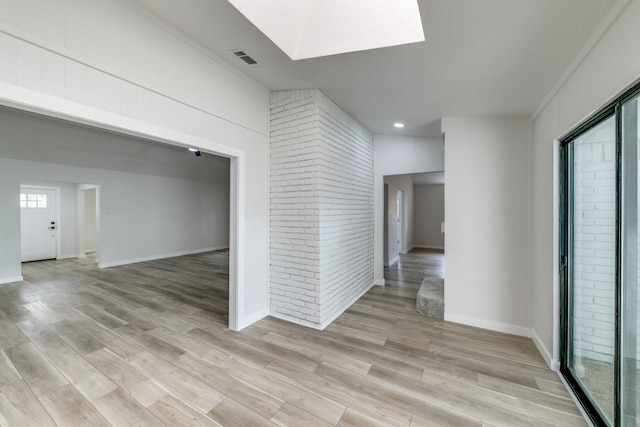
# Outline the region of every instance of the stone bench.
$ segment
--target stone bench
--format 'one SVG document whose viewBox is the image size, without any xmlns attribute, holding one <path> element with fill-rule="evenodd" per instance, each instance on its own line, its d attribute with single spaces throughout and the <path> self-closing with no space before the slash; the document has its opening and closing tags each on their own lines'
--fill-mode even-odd
<svg viewBox="0 0 640 427">
<path fill-rule="evenodd" d="M 444 279 L 438 278 L 426 277 L 423 280 L 418 292 L 416 302 L 416 308 L 419 313 L 432 318 L 443 320 L 444 318 Z"/>
</svg>

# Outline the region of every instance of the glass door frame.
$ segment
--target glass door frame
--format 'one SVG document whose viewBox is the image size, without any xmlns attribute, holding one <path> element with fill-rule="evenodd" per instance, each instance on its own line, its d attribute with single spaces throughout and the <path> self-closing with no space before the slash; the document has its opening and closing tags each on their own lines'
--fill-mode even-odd
<svg viewBox="0 0 640 427">
<path fill-rule="evenodd" d="M 635 391 L 625 388 L 621 377 L 625 361 L 622 347 L 631 345 L 624 338 L 624 314 L 630 311 L 635 312 L 636 301 L 628 302 L 626 307 L 623 293 L 627 284 L 637 285 L 638 201 L 637 187 L 638 181 L 638 167 L 637 126 L 633 144 L 625 144 L 623 137 L 623 126 L 627 124 L 623 119 L 623 105 L 640 96 L 640 84 L 636 84 L 560 139 L 560 243 L 559 271 L 560 277 L 560 373 L 595 426 L 609 426 L 600 410 L 596 407 L 569 368 L 573 357 L 570 339 L 572 282 L 570 265 L 573 245 L 572 220 L 573 193 L 572 176 L 572 143 L 578 138 L 612 116 L 615 116 L 615 171 L 616 175 L 615 195 L 615 319 L 614 362 L 614 417 L 613 426 L 624 426 L 622 404 L 631 405 L 637 412 Z M 627 260 L 628 252 L 633 253 L 633 271 L 629 271 Z M 628 236 L 630 224 L 636 233 L 630 242 Z M 634 192 L 624 192 L 630 183 L 636 188 Z M 632 342 L 635 354 L 636 340 Z"/>
</svg>

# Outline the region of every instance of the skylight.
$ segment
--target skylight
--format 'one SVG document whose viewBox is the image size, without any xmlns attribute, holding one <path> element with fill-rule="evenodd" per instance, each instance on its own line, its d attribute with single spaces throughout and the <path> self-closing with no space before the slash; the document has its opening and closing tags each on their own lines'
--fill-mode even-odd
<svg viewBox="0 0 640 427">
<path fill-rule="evenodd" d="M 425 40 L 417 0 L 228 0 L 237 9 L 293 60 L 297 60 L 420 42 Z"/>
</svg>

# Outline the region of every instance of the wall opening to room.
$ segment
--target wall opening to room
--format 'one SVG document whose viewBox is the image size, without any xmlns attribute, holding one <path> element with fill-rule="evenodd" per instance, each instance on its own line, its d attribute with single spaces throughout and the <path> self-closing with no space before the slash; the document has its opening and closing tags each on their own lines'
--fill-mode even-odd
<svg viewBox="0 0 640 427">
<path fill-rule="evenodd" d="M 423 260 L 416 264 L 416 275 L 422 274 L 426 276 L 444 278 L 444 172 L 435 172 L 416 174 L 394 175 L 384 177 L 384 248 L 383 253 L 384 257 L 385 275 L 390 275 L 390 268 L 399 268 L 398 263 L 402 263 L 403 257 L 408 260 L 412 254 L 425 253 L 433 253 L 438 260 L 434 262 Z"/>
<path fill-rule="evenodd" d="M 2 122 L 3 174 L 16 182 L 15 193 L 1 195 L 9 199 L 24 193 L 25 205 L 29 205 L 29 192 L 19 191 L 20 184 L 58 187 L 59 219 L 50 220 L 60 242 L 55 253 L 46 259 L 81 258 L 91 253 L 100 268 L 222 250 L 227 254 L 225 264 L 237 265 L 236 254 L 229 251 L 231 232 L 236 233 L 238 221 L 231 218 L 232 197 L 237 203 L 237 188 L 232 186 L 232 174 L 237 173 L 229 159 L 203 151 L 197 157 L 185 147 L 163 144 L 10 109 L 1 109 L 0 116 Z M 238 277 L 228 270 L 221 276 L 219 259 L 211 276 L 226 277 L 227 306 L 232 306 L 231 294 L 238 291 L 229 288 L 230 276 Z M 18 206 L 17 200 L 12 204 L 7 200 L 5 207 Z M 19 220 L 19 215 L 10 214 L 8 218 Z M 21 250 L 12 246 L 11 251 Z"/>
</svg>

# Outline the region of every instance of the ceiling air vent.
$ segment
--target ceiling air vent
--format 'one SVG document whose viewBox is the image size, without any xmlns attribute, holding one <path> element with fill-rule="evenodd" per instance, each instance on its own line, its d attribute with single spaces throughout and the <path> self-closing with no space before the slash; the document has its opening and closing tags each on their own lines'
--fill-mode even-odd
<svg viewBox="0 0 640 427">
<path fill-rule="evenodd" d="M 231 52 L 236 56 L 242 60 L 249 65 L 254 65 L 259 64 L 254 59 L 241 50 L 232 50 Z"/>
</svg>

